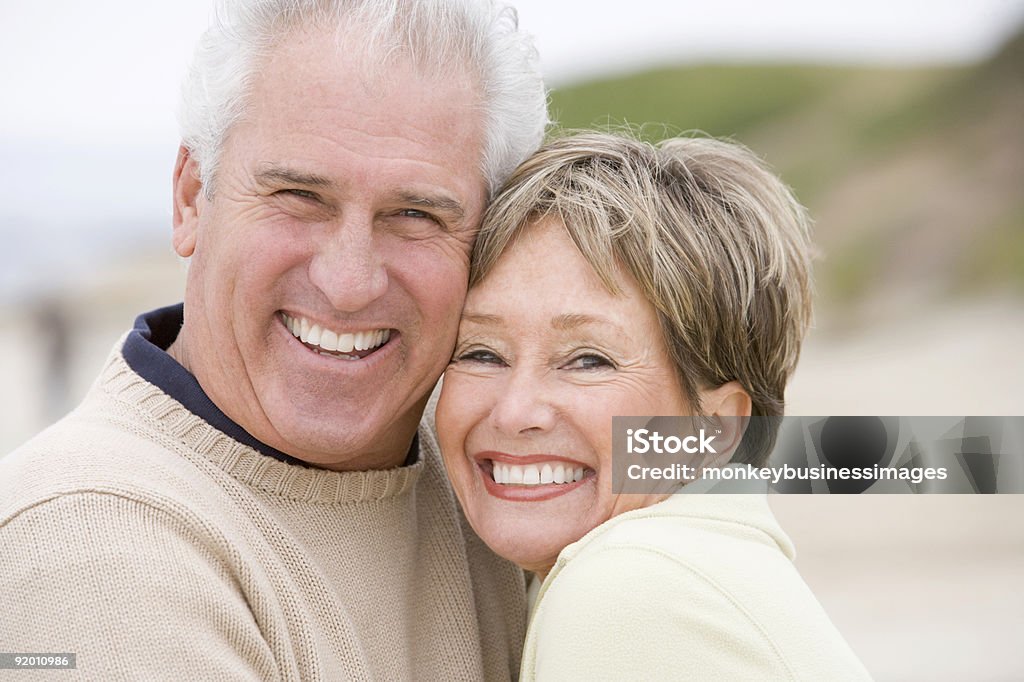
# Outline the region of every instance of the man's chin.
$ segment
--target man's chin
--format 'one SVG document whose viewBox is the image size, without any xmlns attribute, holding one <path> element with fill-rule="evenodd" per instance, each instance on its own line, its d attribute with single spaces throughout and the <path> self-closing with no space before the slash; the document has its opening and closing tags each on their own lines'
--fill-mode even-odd
<svg viewBox="0 0 1024 682">
<path fill-rule="evenodd" d="M 335 401 L 329 404 L 310 395 L 305 402 L 290 402 L 280 411 L 268 410 L 267 415 L 274 428 L 269 440 L 260 439 L 268 445 L 311 466 L 339 471 L 385 469 L 403 465 L 405 461 L 417 429 L 422 408 L 403 414 L 392 414 L 361 401 Z"/>
</svg>

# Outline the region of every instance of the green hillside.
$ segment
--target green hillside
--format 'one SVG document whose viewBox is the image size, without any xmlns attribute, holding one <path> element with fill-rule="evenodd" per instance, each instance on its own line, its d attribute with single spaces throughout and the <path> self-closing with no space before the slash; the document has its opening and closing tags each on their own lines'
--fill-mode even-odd
<svg viewBox="0 0 1024 682">
<path fill-rule="evenodd" d="M 552 114 L 563 128 L 631 126 L 651 141 L 689 130 L 730 137 L 749 145 L 779 171 L 816 219 L 816 240 L 824 252 L 816 273 L 825 311 L 847 313 L 895 296 L 926 302 L 960 294 L 1004 290 L 1024 295 L 1024 41 L 1019 35 L 990 60 L 970 67 L 874 68 L 794 65 L 713 65 L 666 68 L 559 88 L 552 93 Z"/>
</svg>

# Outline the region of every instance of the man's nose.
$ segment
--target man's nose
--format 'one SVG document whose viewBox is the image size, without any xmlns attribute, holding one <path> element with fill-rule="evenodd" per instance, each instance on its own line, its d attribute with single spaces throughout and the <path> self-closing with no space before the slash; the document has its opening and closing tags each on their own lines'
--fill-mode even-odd
<svg viewBox="0 0 1024 682">
<path fill-rule="evenodd" d="M 361 216 L 352 216 L 340 222 L 317 242 L 309 267 L 310 282 L 319 289 L 335 310 L 342 312 L 358 312 L 384 295 L 388 287 L 388 276 L 386 264 L 376 239 L 372 218 Z"/>
<path fill-rule="evenodd" d="M 491 418 L 495 427 L 502 435 L 510 437 L 550 431 L 555 426 L 558 412 L 549 391 L 545 390 L 544 373 L 531 372 L 524 368 L 513 367 L 508 381 L 499 394 L 491 413 Z"/>
</svg>

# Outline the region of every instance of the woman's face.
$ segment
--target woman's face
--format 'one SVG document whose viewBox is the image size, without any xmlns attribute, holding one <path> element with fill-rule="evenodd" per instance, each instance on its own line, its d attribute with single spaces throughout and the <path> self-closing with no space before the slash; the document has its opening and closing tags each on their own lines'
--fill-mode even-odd
<svg viewBox="0 0 1024 682">
<path fill-rule="evenodd" d="M 631 277 L 620 275 L 621 295 L 611 295 L 556 221 L 551 218 L 532 227 L 504 253 L 488 276 L 468 294 L 453 360 L 446 373 L 437 413 L 437 425 L 446 466 L 457 494 L 474 529 L 493 550 L 529 570 L 547 572 L 560 550 L 614 515 L 658 502 L 664 495 L 615 495 L 611 486 L 612 416 L 681 415 L 690 413 L 674 368 L 670 362 L 655 311 Z"/>
</svg>

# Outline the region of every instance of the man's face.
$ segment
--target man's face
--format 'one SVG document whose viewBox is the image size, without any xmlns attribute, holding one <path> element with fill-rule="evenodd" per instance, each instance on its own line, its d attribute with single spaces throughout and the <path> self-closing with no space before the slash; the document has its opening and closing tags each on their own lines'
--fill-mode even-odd
<svg viewBox="0 0 1024 682">
<path fill-rule="evenodd" d="M 338 470 L 388 467 L 401 463 L 429 393 L 450 358 L 466 288 L 469 252 L 485 200 L 485 182 L 479 170 L 483 135 L 471 81 L 457 73 L 427 80 L 405 63 L 383 69 L 379 78 L 366 76 L 352 56 L 339 50 L 331 35 L 303 34 L 285 42 L 260 70 L 245 117 L 232 127 L 223 149 L 211 200 L 202 197 L 189 160 L 175 179 L 175 246 L 180 255 L 192 257 L 186 292 L 185 324 L 172 352 L 194 373 L 213 402 L 257 439 L 311 464 Z"/>
</svg>

